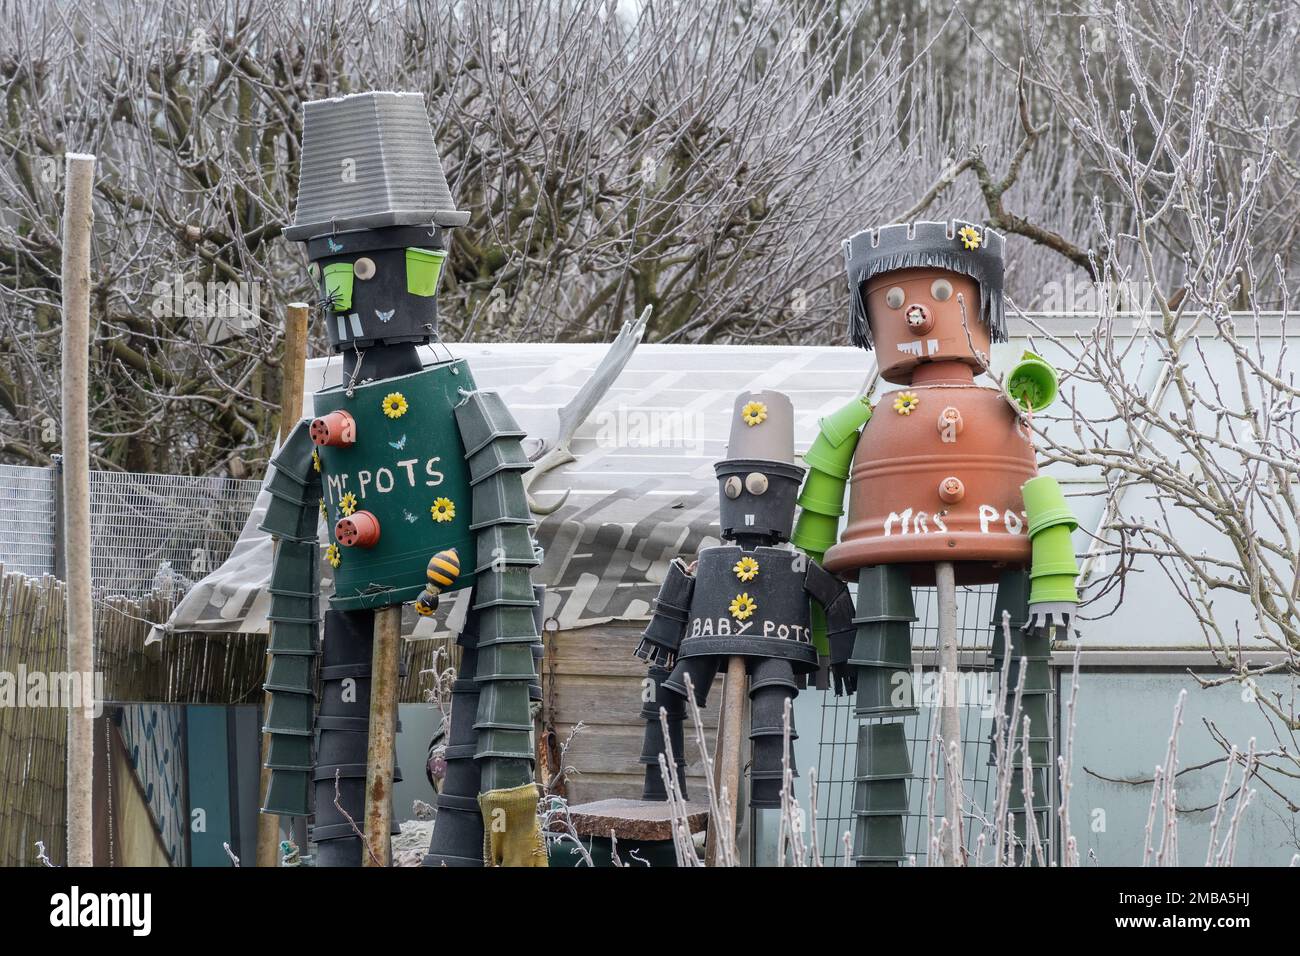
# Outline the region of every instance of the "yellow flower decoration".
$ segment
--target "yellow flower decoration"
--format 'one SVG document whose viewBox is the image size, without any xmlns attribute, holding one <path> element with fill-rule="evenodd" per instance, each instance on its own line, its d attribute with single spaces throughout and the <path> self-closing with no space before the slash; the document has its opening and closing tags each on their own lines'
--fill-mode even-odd
<svg viewBox="0 0 1300 956">
<path fill-rule="evenodd" d="M 743 582 L 747 582 L 752 580 L 759 574 L 759 563 L 752 557 L 747 556 L 742 558 L 734 565 L 733 570 L 738 578 Z"/>
<path fill-rule="evenodd" d="M 966 249 L 971 250 L 978 249 L 982 243 L 982 238 L 979 232 L 973 227 L 968 225 L 959 230 L 957 234 Z"/>
<path fill-rule="evenodd" d="M 385 396 L 382 402 L 382 409 L 384 414 L 391 419 L 396 419 L 405 414 L 409 406 L 404 396 L 399 392 L 393 392 Z"/>
<path fill-rule="evenodd" d="M 317 449 L 313 449 L 312 456 L 313 470 L 318 473 L 321 471 L 321 463 Z"/>
<path fill-rule="evenodd" d="M 338 568 L 341 563 L 341 554 L 339 546 L 332 542 L 326 549 L 325 554 L 328 563 L 334 568 Z"/>
<path fill-rule="evenodd" d="M 352 516 L 355 512 L 357 507 L 357 500 L 355 496 L 352 492 L 347 492 L 341 498 L 339 503 L 340 511 L 344 517 Z"/>
<path fill-rule="evenodd" d="M 319 510 L 321 518 L 327 518 L 327 510 L 325 500 L 323 497 L 319 499 Z"/>
<path fill-rule="evenodd" d="M 758 607 L 756 603 L 747 593 L 743 593 L 736 596 L 730 604 L 729 609 L 730 613 L 737 619 L 742 621 L 752 616 Z"/>
<path fill-rule="evenodd" d="M 433 520 L 440 523 L 452 521 L 456 514 L 454 502 L 445 497 L 436 498 L 430 510 Z"/>
<path fill-rule="evenodd" d="M 766 420 L 767 416 L 767 407 L 763 402 L 753 401 L 743 406 L 741 414 L 744 422 L 750 427 L 756 426 Z"/>
<path fill-rule="evenodd" d="M 893 407 L 896 412 L 903 415 L 908 415 L 919 406 L 919 398 L 913 391 L 899 393 L 896 397 L 893 403 Z"/>
</svg>

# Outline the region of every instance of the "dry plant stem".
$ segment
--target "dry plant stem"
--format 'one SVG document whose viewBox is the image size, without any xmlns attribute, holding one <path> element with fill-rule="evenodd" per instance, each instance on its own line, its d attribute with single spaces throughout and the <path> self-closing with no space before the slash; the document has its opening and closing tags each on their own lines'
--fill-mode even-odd
<svg viewBox="0 0 1300 956">
<path fill-rule="evenodd" d="M 353 833 L 357 836 L 366 852 L 371 866 L 379 867 L 383 865 L 373 851 L 366 836 L 356 823 L 354 819 L 341 804 L 341 794 L 339 786 L 341 771 L 336 769 L 334 781 L 335 786 L 334 799 L 334 806 L 347 822 Z"/>
<path fill-rule="evenodd" d="M 1066 708 L 1067 720 L 1065 739 L 1058 758 L 1060 797 L 1058 812 L 1060 824 L 1061 844 L 1063 848 L 1061 866 L 1076 867 L 1080 865 L 1077 842 L 1071 827 L 1070 816 L 1073 764 L 1073 752 L 1077 723 L 1077 704 L 1079 689 L 1079 672 L 1082 644 L 1076 643 L 1072 659 L 1071 682 L 1071 694 Z"/>
</svg>

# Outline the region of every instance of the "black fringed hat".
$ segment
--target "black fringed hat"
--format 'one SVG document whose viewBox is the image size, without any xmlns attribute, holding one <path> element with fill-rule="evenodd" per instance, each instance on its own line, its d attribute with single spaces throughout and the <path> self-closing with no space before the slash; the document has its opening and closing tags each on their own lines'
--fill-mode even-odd
<svg viewBox="0 0 1300 956">
<path fill-rule="evenodd" d="M 980 288 L 980 317 L 988 329 L 993 342 L 1007 341 L 1002 299 L 1003 275 L 1003 238 L 998 232 L 961 220 L 950 222 L 928 222 L 890 225 L 857 233 L 842 242 L 849 284 L 850 309 L 849 328 L 852 344 L 865 349 L 872 349 L 872 335 L 867 316 L 863 285 L 878 274 L 910 268 L 938 268 L 966 275 L 976 280 Z"/>
</svg>

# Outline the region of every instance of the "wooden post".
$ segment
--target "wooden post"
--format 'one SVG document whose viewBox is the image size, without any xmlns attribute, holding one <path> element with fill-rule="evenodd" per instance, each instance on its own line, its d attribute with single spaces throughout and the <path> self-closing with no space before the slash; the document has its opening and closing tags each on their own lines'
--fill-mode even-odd
<svg viewBox="0 0 1300 956">
<path fill-rule="evenodd" d="M 722 704 L 714 753 L 715 771 L 715 784 L 724 816 L 729 814 L 733 825 L 731 834 L 722 834 L 718 826 L 710 825 L 706 839 L 706 866 L 716 866 L 721 856 L 720 840 L 734 841 L 741 808 L 739 798 L 741 767 L 741 756 L 746 686 L 746 665 L 744 656 L 729 657 L 724 679 Z M 727 792 L 724 799 L 723 790 L 724 786 Z"/>
<path fill-rule="evenodd" d="M 935 567 L 938 604 L 938 626 L 941 699 L 940 708 L 940 732 L 946 763 L 942 761 L 945 790 L 945 816 L 948 822 L 948 831 L 941 850 L 946 866 L 964 866 L 962 839 L 963 770 L 962 765 L 963 746 L 959 710 L 959 670 L 955 570 L 951 562 L 938 562 Z"/>
<path fill-rule="evenodd" d="M 304 303 L 296 302 L 286 306 L 284 344 L 281 365 L 281 386 L 279 439 L 282 444 L 302 416 L 309 307 Z M 256 847 L 256 867 L 274 867 L 278 865 L 278 848 L 280 832 L 280 819 L 277 814 L 259 814 Z M 269 788 L 271 771 L 263 766 L 260 773 L 259 797 L 264 796 Z M 262 739 L 263 760 L 269 751 L 270 735 L 263 732 Z M 262 713 L 269 713 L 270 693 L 265 693 Z M 268 670 L 271 663 L 268 656 L 266 663 Z"/>
<path fill-rule="evenodd" d="M 83 685 L 83 699 L 94 689 L 94 653 L 89 487 L 88 384 L 90 333 L 90 250 L 93 221 L 92 198 L 96 157 L 68 152 L 66 156 L 62 264 L 62 427 L 64 530 L 66 570 L 68 670 L 73 679 L 69 686 Z M 69 866 L 93 866 L 93 721 L 90 713 L 82 712 L 80 701 L 68 700 L 67 705 L 67 862 Z"/>
<path fill-rule="evenodd" d="M 374 619 L 374 641 L 372 658 L 364 833 L 369 850 L 363 857 L 363 866 L 389 866 L 391 862 L 392 787 L 394 768 L 401 633 L 401 605 L 377 609 Z"/>
</svg>

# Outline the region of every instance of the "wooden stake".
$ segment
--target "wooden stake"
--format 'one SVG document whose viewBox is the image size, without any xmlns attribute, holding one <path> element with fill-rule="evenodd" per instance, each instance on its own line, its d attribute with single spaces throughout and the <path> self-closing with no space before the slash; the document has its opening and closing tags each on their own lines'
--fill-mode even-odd
<svg viewBox="0 0 1300 956">
<path fill-rule="evenodd" d="M 719 841 L 725 839 L 734 841 L 741 808 L 739 799 L 741 756 L 746 684 L 746 666 L 744 657 L 734 656 L 729 658 L 723 686 L 723 701 L 719 716 L 719 724 L 714 752 L 715 770 L 715 782 L 723 815 L 731 817 L 733 832 L 725 835 L 717 831 L 718 827 L 710 825 L 706 841 L 706 865 L 715 866 L 722 855 Z"/>
<path fill-rule="evenodd" d="M 948 829 L 941 850 L 945 864 L 951 866 L 964 866 L 962 843 L 962 747 L 958 686 L 959 676 L 955 567 L 949 562 L 938 562 L 935 567 L 938 604 L 938 627 L 941 700 L 940 711 L 940 734 L 944 750 L 945 815 L 948 822 Z"/>
<path fill-rule="evenodd" d="M 279 439 L 282 444 L 302 416 L 309 307 L 304 303 L 291 303 L 286 307 L 285 320 L 284 348 L 281 365 L 281 390 Z M 277 814 L 259 814 L 256 847 L 256 867 L 274 867 L 278 865 L 278 847 L 280 835 L 280 819 Z M 269 790 L 271 771 L 263 766 L 260 777 L 259 794 L 264 796 Z M 263 761 L 269 751 L 270 735 L 263 732 L 262 739 Z M 264 694 L 263 713 L 269 713 L 271 695 Z M 270 659 L 268 654 L 265 664 L 269 676 Z M 273 544 L 273 560 L 277 546 Z"/>
<path fill-rule="evenodd" d="M 64 512 L 64 548 L 66 568 L 68 672 L 84 685 L 83 698 L 94 689 L 94 661 L 89 482 L 88 388 L 89 344 L 90 246 L 93 221 L 92 198 L 96 157 L 68 152 L 66 156 L 62 265 L 63 338 L 62 345 L 62 436 Z M 67 861 L 70 866 L 93 866 L 93 722 L 77 701 L 67 701 Z"/>
<path fill-rule="evenodd" d="M 374 620 L 374 641 L 372 659 L 364 832 L 369 851 L 363 855 L 363 866 L 389 866 L 391 862 L 392 787 L 394 768 L 401 630 L 401 605 L 377 609 Z"/>
</svg>

